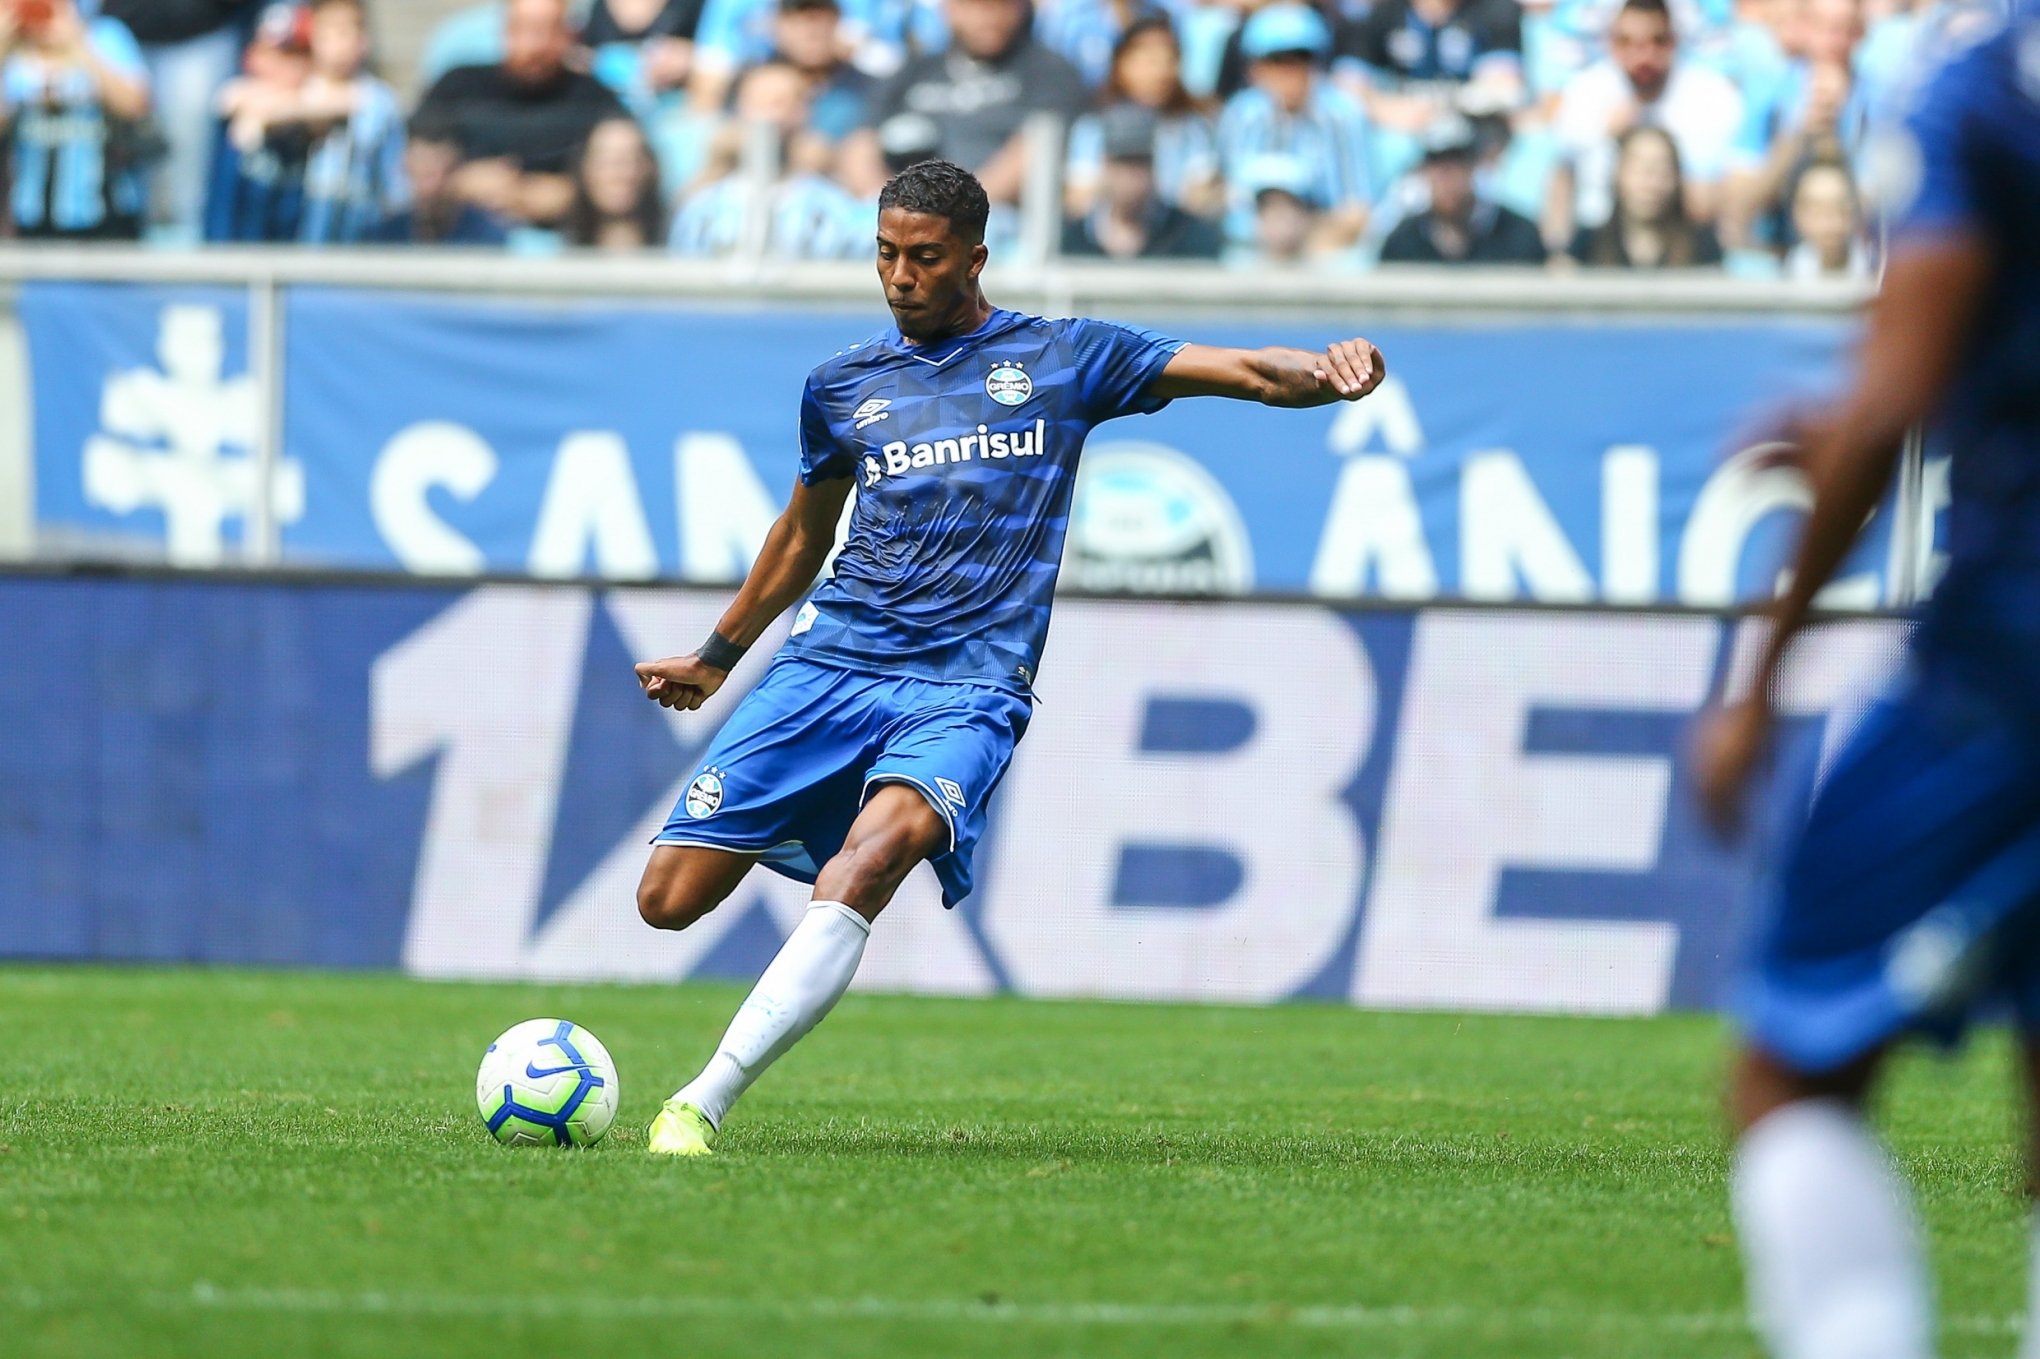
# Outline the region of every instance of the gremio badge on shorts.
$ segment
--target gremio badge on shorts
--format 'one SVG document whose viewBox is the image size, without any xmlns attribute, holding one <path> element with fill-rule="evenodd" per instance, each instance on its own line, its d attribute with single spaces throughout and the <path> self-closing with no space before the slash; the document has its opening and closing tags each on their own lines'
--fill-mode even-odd
<svg viewBox="0 0 2040 1359">
<path fill-rule="evenodd" d="M 712 767 L 697 775 L 688 787 L 684 800 L 686 810 L 690 817 L 697 819 L 705 818 L 719 809 L 724 800 L 724 784 L 721 771 Z"/>
<path fill-rule="evenodd" d="M 985 388 L 988 396 L 994 401 L 1004 406 L 1013 407 L 1023 403 L 1031 397 L 1033 390 L 1031 380 L 1023 370 L 1013 364 L 1001 364 L 992 369 L 986 379 Z"/>
</svg>

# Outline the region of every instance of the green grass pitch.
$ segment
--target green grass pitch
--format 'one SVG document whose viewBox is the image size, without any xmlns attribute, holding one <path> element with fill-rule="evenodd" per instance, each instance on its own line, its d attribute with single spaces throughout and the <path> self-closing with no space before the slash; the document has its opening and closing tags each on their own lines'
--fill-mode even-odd
<svg viewBox="0 0 2040 1359">
<path fill-rule="evenodd" d="M 1751 1356 L 1725 1202 L 1716 1094 L 1725 1036 L 1715 1020 L 1608 1021 L 1371 1014 L 1314 1006 L 1245 1009 L 852 997 L 739 1108 L 712 1163 L 653 1162 L 642 1133 L 662 1097 L 705 1056 L 740 995 L 732 987 L 564 987 L 428 984 L 381 976 L 0 968 L 0 1352 L 19 1359 L 160 1356 L 1061 1356 Z M 1887 1122 L 1933 1225 L 1949 1355 L 2011 1355 L 2021 1303 L 2025 1233 L 2002 1039 L 1953 1064 L 1909 1060 L 1888 1103 Z M 590 1151 L 505 1150 L 488 1139 L 471 1101 L 481 1049 L 514 1020 L 566 1016 L 593 1028 L 619 1062 L 624 1103 L 613 1135 Z"/>
</svg>

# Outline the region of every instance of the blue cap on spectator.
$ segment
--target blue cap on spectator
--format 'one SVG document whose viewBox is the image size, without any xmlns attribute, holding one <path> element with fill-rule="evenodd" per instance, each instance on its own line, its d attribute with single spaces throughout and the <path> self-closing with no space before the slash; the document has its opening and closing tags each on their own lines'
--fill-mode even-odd
<svg viewBox="0 0 2040 1359">
<path fill-rule="evenodd" d="M 1310 167 L 1302 158 L 1291 154 L 1270 152 L 1253 156 L 1242 165 L 1236 176 L 1236 183 L 1257 201 L 1264 194 L 1270 192 L 1285 193 L 1311 206 L 1316 206 L 1315 179 Z"/>
<path fill-rule="evenodd" d="M 1281 3 L 1259 9 L 1247 20 L 1242 33 L 1241 50 L 1248 59 L 1262 59 L 1279 53 L 1304 52 L 1321 57 L 1330 50 L 1331 36 L 1325 21 L 1315 9 L 1303 4 Z"/>
</svg>

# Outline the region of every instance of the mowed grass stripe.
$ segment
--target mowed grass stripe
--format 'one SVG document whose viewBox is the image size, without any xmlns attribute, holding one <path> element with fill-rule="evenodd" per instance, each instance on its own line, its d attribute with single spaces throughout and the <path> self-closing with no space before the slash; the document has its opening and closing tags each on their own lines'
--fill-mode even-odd
<svg viewBox="0 0 2040 1359">
<path fill-rule="evenodd" d="M 758 1301 L 725 1297 L 544 1295 L 473 1296 L 382 1292 L 347 1293 L 310 1289 L 234 1289 L 201 1282 L 186 1291 L 138 1295 L 125 1301 L 148 1310 L 207 1310 L 352 1315 L 589 1319 L 783 1316 L 822 1320 L 910 1320 L 1052 1327 L 1289 1327 L 1332 1330 L 1449 1329 L 1474 1325 L 1527 1331 L 1624 1329 L 1675 1335 L 1744 1331 L 1748 1322 L 1742 1313 L 1592 1312 L 1436 1307 L 1154 1305 L 1135 1303 L 1024 1303 L 1001 1300 L 925 1300 L 805 1297 Z M 1945 1331 L 1974 1336 L 2020 1335 L 2025 1320 L 2017 1316 L 1954 1316 L 1942 1318 Z M 23 1311 L 104 1305 L 102 1295 L 81 1293 L 65 1297 L 17 1287 L 0 1294 Z"/>
</svg>

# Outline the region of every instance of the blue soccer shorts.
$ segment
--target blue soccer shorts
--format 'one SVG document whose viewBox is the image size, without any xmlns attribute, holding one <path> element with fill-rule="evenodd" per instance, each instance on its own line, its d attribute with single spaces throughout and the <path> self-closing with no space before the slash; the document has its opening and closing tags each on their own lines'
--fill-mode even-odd
<svg viewBox="0 0 2040 1359">
<path fill-rule="evenodd" d="M 891 782 L 914 787 L 943 818 L 949 829 L 949 847 L 931 860 L 948 907 L 972 891 L 972 856 L 986 826 L 988 805 L 1027 726 L 1031 709 L 1027 698 L 988 685 L 875 675 L 832 667 L 797 656 L 782 656 L 729 716 L 653 844 L 703 846 L 757 855 L 770 869 L 811 884 L 822 866 L 841 849 L 855 817 L 874 789 Z"/>
<path fill-rule="evenodd" d="M 1790 834 L 1760 901 L 1754 955 L 1737 991 L 1736 1009 L 1747 1036 L 1757 1045 L 1804 1074 L 1831 1071 L 1906 1033 L 1918 1033 L 1952 1046 L 1975 1018 L 2007 1009 L 2027 1032 L 2040 1030 L 2040 749 L 2034 734 L 1954 687 L 1908 675 L 1871 709 L 1826 774 L 1802 825 Z"/>
</svg>

